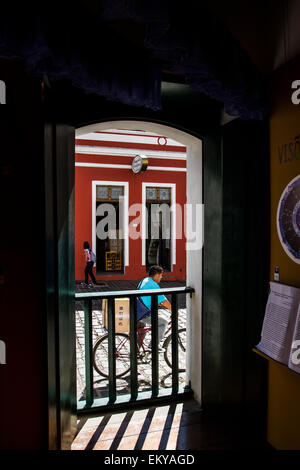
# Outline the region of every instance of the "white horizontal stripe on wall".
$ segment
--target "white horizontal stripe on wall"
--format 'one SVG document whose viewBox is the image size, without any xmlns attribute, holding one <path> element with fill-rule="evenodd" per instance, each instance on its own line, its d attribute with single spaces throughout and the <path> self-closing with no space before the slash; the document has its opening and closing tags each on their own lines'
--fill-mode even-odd
<svg viewBox="0 0 300 470">
<path fill-rule="evenodd" d="M 174 171 L 185 172 L 187 171 L 186 168 L 176 167 L 167 167 L 153 166 L 149 166 L 148 165 L 147 170 L 152 170 L 169 171 Z"/>
<path fill-rule="evenodd" d="M 165 144 L 164 136 L 155 136 L 157 135 L 150 136 L 146 134 L 145 136 L 135 135 L 126 135 L 120 134 L 118 135 L 109 133 L 90 133 L 82 135 L 76 138 L 88 140 L 102 141 L 123 142 L 137 143 L 146 144 L 159 145 L 158 139 L 162 146 L 166 145 Z M 166 138 L 167 140 L 167 145 L 179 146 L 184 148 L 184 145 L 170 138 Z"/>
<path fill-rule="evenodd" d="M 158 150 L 136 149 L 104 147 L 100 147 L 84 145 L 75 145 L 75 153 L 98 155 L 121 156 L 128 157 L 137 155 L 145 155 L 150 158 L 162 158 L 169 159 L 186 160 L 186 153 L 182 152 L 164 151 Z"/>
<path fill-rule="evenodd" d="M 158 134 L 157 133 L 141 130 L 118 129 L 114 129 L 110 128 L 112 129 L 107 129 L 104 131 L 96 131 L 97 133 L 104 134 L 109 133 L 107 134 L 112 134 L 117 133 L 129 135 L 130 134 L 134 134 L 146 136 L 151 136 L 149 137 L 156 136 L 157 138 Z"/>
<path fill-rule="evenodd" d="M 80 167 L 89 167 L 110 168 L 116 168 L 127 169 L 131 169 L 131 165 L 113 164 L 95 163 L 77 162 L 76 161 L 75 166 Z M 186 168 L 174 167 L 172 167 L 148 166 L 147 171 L 150 170 L 168 171 L 187 172 Z"/>
</svg>

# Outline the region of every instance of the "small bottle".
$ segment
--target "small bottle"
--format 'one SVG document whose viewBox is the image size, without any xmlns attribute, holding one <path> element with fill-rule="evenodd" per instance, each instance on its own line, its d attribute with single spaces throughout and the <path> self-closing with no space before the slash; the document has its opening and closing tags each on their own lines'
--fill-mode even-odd
<svg viewBox="0 0 300 470">
<path fill-rule="evenodd" d="M 277 265 L 275 268 L 274 275 L 274 279 L 275 281 L 279 281 L 279 268 Z"/>
</svg>

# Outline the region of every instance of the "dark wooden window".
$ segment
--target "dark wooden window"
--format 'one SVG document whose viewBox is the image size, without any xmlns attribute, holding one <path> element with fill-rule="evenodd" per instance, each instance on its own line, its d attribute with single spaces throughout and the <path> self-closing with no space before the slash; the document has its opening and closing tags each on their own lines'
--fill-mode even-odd
<svg viewBox="0 0 300 470">
<path fill-rule="evenodd" d="M 150 266 L 157 264 L 163 267 L 165 271 L 171 271 L 171 214 L 170 210 L 159 210 L 159 205 L 163 209 L 162 203 L 170 209 L 171 205 L 171 188 L 157 187 L 150 186 L 146 188 L 147 227 L 148 229 L 148 236 L 146 239 L 146 269 L 149 270 Z"/>
<path fill-rule="evenodd" d="M 120 212 L 122 209 L 122 199 L 124 195 L 124 186 L 106 185 L 97 185 L 96 192 L 96 212 L 100 205 L 109 203 L 115 208 L 116 214 L 116 224 L 115 228 L 108 230 L 108 237 L 105 239 L 96 238 L 96 268 L 97 274 L 109 274 L 113 272 L 124 273 L 124 240 L 122 237 L 123 230 L 124 228 L 120 226 Z M 96 216 L 96 226 L 107 215 L 105 214 L 102 216 Z"/>
</svg>

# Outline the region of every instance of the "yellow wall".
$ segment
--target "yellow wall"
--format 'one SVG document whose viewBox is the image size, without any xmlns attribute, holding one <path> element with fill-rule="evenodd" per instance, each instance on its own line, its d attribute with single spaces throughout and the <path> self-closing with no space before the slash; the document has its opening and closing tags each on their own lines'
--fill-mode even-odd
<svg viewBox="0 0 300 470">
<path fill-rule="evenodd" d="M 284 450 L 300 450 L 300 407 L 299 403 L 300 397 L 300 376 L 286 367 L 273 361 L 268 361 L 268 380 L 269 384 L 268 399 L 268 434 L 267 438 L 271 445 L 277 449 Z"/>
<path fill-rule="evenodd" d="M 289 63 L 283 68 L 274 73 L 271 83 L 270 149 L 270 188 L 271 192 L 270 233 L 270 280 L 274 279 L 274 267 L 279 265 L 280 273 L 280 282 L 300 287 L 300 264 L 295 263 L 286 253 L 282 247 L 278 236 L 276 223 L 277 209 L 282 192 L 288 183 L 300 173 L 300 158 L 285 162 L 284 155 L 280 164 L 278 149 L 284 144 L 294 143 L 296 136 L 300 135 L 300 105 L 294 105 L 291 100 L 292 89 L 290 84 L 295 80 L 300 80 L 300 56 L 297 59 Z M 268 383 L 269 387 L 268 396 L 268 441 L 277 449 L 300 449 L 300 375 L 299 375 L 276 363 L 269 361 Z M 286 157 L 291 158 L 289 152 Z"/>
</svg>

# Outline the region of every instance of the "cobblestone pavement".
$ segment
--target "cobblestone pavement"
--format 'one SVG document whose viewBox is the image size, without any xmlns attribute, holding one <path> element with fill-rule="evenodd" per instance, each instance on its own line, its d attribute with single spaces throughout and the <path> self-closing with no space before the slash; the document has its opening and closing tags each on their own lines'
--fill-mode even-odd
<svg viewBox="0 0 300 470">
<path fill-rule="evenodd" d="M 76 346 L 77 368 L 77 399 L 82 401 L 85 397 L 85 361 L 84 338 L 84 314 L 81 302 L 76 302 Z M 146 353 L 143 359 L 138 358 L 138 381 L 139 391 L 144 391 L 151 390 L 151 353 Z M 93 345 L 98 338 L 106 333 L 102 323 L 102 318 L 101 301 L 93 301 Z M 163 353 L 159 353 L 159 385 L 162 389 L 171 387 L 172 374 L 170 368 L 165 361 Z M 97 398 L 103 398 L 108 396 L 108 379 L 100 376 L 94 368 L 94 396 Z M 130 371 L 127 374 L 117 379 L 117 394 L 126 394 L 130 393 Z M 186 308 L 179 308 L 179 314 L 178 328 L 185 328 L 186 324 Z M 185 372 L 179 372 L 179 385 L 185 386 Z M 170 314 L 167 310 L 159 309 L 159 314 L 170 320 Z M 183 367 L 185 361 L 184 352 L 180 354 L 179 367 Z M 107 349 L 104 347 L 101 352 L 106 357 L 102 358 L 107 361 Z"/>
<path fill-rule="evenodd" d="M 81 281 L 76 281 L 76 293 L 89 292 L 119 291 L 126 290 L 134 290 L 138 287 L 139 281 L 129 280 L 119 280 L 117 281 L 97 281 L 97 284 L 90 288 L 83 287 Z M 163 279 L 160 283 L 160 287 L 163 288 L 183 287 L 186 285 L 185 281 L 163 281 Z M 178 308 L 180 309 L 186 307 L 186 294 L 180 294 L 177 296 L 178 302 Z M 171 301 L 171 296 L 167 294 L 167 298 Z"/>
</svg>

